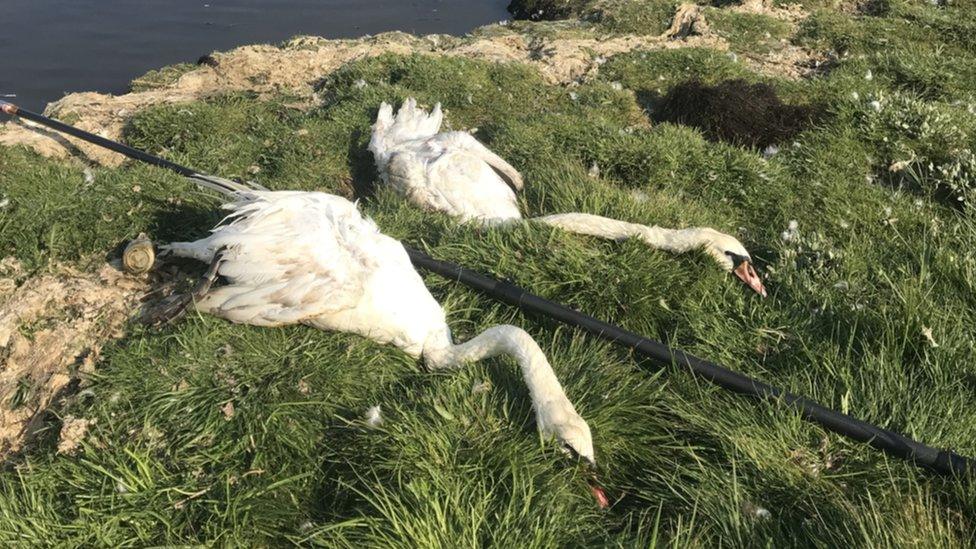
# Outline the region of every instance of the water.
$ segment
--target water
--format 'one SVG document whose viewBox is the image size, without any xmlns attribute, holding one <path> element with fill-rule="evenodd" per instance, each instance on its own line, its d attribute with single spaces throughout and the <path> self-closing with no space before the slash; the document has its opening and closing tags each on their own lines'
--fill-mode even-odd
<svg viewBox="0 0 976 549">
<path fill-rule="evenodd" d="M 6 98 L 34 111 L 72 91 L 126 92 L 129 81 L 151 69 L 180 62 L 194 62 L 202 55 L 251 43 L 277 43 L 299 34 L 346 38 L 397 30 L 418 34 L 437 33 L 463 34 L 480 25 L 508 19 L 505 0 L 73 0 L 1 0 L 0 9 L 0 100 L 13 93 L 17 98 Z"/>
</svg>

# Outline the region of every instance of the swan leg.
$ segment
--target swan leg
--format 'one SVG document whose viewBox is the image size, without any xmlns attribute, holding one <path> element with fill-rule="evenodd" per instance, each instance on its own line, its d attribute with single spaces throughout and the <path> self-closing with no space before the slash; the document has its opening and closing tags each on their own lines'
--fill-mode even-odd
<svg viewBox="0 0 976 549">
<path fill-rule="evenodd" d="M 206 263 L 210 263 L 216 254 L 216 250 L 212 249 L 207 243 L 206 239 L 193 242 L 175 242 L 159 246 L 160 257 L 177 257 L 194 259 Z"/>
<path fill-rule="evenodd" d="M 222 258 L 219 251 L 214 255 L 209 267 L 191 292 L 169 297 L 156 307 L 144 314 L 141 320 L 145 323 L 155 325 L 172 322 L 182 317 L 192 303 L 200 301 L 207 295 L 218 276 Z"/>
<path fill-rule="evenodd" d="M 490 328 L 468 342 L 457 345 L 448 344 L 435 349 L 425 349 L 424 357 L 431 369 L 456 368 L 488 358 L 504 354 L 511 356 L 519 363 L 525 383 L 528 387 L 536 414 L 537 426 L 542 435 L 554 436 L 575 453 L 591 463 L 595 463 L 591 433 L 588 425 L 579 415 L 565 393 L 543 351 L 529 334 L 514 326 L 502 325 Z"/>
</svg>

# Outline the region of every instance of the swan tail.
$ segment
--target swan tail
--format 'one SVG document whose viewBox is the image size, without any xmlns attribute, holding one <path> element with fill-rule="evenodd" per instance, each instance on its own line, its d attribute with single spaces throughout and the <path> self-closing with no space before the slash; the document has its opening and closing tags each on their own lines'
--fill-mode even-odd
<svg viewBox="0 0 976 549">
<path fill-rule="evenodd" d="M 417 138 L 431 137 L 439 132 L 443 119 L 441 104 L 437 103 L 432 111 L 428 114 L 426 110 L 418 106 L 415 98 L 408 98 L 403 103 L 396 116 L 393 127 L 398 133 L 410 134 Z"/>
<path fill-rule="evenodd" d="M 431 137 L 439 133 L 443 120 L 443 112 L 439 102 L 430 113 L 418 106 L 415 98 L 407 98 L 394 117 L 392 106 L 384 102 L 379 109 L 376 121 L 373 126 L 371 149 L 383 151 L 401 142 Z"/>
</svg>

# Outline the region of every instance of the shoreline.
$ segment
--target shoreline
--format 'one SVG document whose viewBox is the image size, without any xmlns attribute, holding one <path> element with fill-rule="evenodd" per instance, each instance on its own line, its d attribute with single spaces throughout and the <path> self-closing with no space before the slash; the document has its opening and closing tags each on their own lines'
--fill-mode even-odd
<svg viewBox="0 0 976 549">
<path fill-rule="evenodd" d="M 578 19 L 533 22 L 517 21 L 481 26 L 465 36 L 437 35 L 416 36 L 398 31 L 352 39 L 330 39 L 299 35 L 279 45 L 249 45 L 204 56 L 199 65 L 181 64 L 160 68 L 134 79 L 129 93 L 117 95 L 94 92 L 74 92 L 48 105 L 43 113 L 111 139 L 120 139 L 127 120 L 140 111 L 158 105 L 189 102 L 229 93 L 254 93 L 262 96 L 281 95 L 293 96 L 296 102 L 313 106 L 317 99 L 316 84 L 348 62 L 389 53 L 460 57 L 500 63 L 524 63 L 538 70 L 549 83 L 567 86 L 577 85 L 595 76 L 609 57 L 627 52 L 682 48 L 704 48 L 725 52 L 754 71 L 770 77 L 797 79 L 817 73 L 826 55 L 791 45 L 752 55 L 740 51 L 706 22 L 712 13 L 754 14 L 752 7 L 705 8 L 690 3 L 677 6 L 670 25 L 659 34 L 610 33 L 600 25 Z M 123 158 L 74 139 L 57 136 L 17 121 L 0 125 L 0 146 L 27 146 L 47 157 L 64 158 L 79 150 L 90 161 L 101 165 L 118 166 Z M 764 8 L 764 17 L 790 25 L 792 31 L 806 15 L 797 5 L 782 8 Z"/>
</svg>

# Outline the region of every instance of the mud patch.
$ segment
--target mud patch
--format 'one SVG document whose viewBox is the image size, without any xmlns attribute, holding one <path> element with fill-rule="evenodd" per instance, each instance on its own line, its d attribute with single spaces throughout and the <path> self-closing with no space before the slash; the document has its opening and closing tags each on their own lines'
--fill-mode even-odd
<svg viewBox="0 0 976 549">
<path fill-rule="evenodd" d="M 77 451 L 85 437 L 89 427 L 95 421 L 86 419 L 76 418 L 72 416 L 66 416 L 63 420 L 57 451 L 60 454 L 73 454 Z"/>
<path fill-rule="evenodd" d="M 92 372 L 99 358 L 102 343 L 122 336 L 125 324 L 148 290 L 148 277 L 130 277 L 113 267 L 105 264 L 97 273 L 82 273 L 69 268 L 31 278 L 0 299 L 0 360 L 0 460 L 18 451 L 47 408 L 63 396 L 68 386 L 82 374 Z"/>
<path fill-rule="evenodd" d="M 750 56 L 745 60 L 756 71 L 766 75 L 775 76 L 794 80 L 804 78 L 809 78 L 827 73 L 836 64 L 836 57 L 788 43 L 781 48 L 759 56 Z"/>
<path fill-rule="evenodd" d="M 3 302 L 9 294 L 13 293 L 17 286 L 16 280 L 23 274 L 23 268 L 20 262 L 15 258 L 11 256 L 0 260 L 0 302 Z"/>
<path fill-rule="evenodd" d="M 742 13 L 749 13 L 765 15 L 791 23 L 795 25 L 800 23 L 810 15 L 799 3 L 776 5 L 770 0 L 744 0 L 742 3 L 729 7 L 730 10 Z"/>
<path fill-rule="evenodd" d="M 677 9 L 670 28 L 665 33 L 669 38 L 676 39 L 685 38 L 692 35 L 708 35 L 711 31 L 703 14 L 701 6 L 694 4 L 681 4 Z"/>
</svg>

